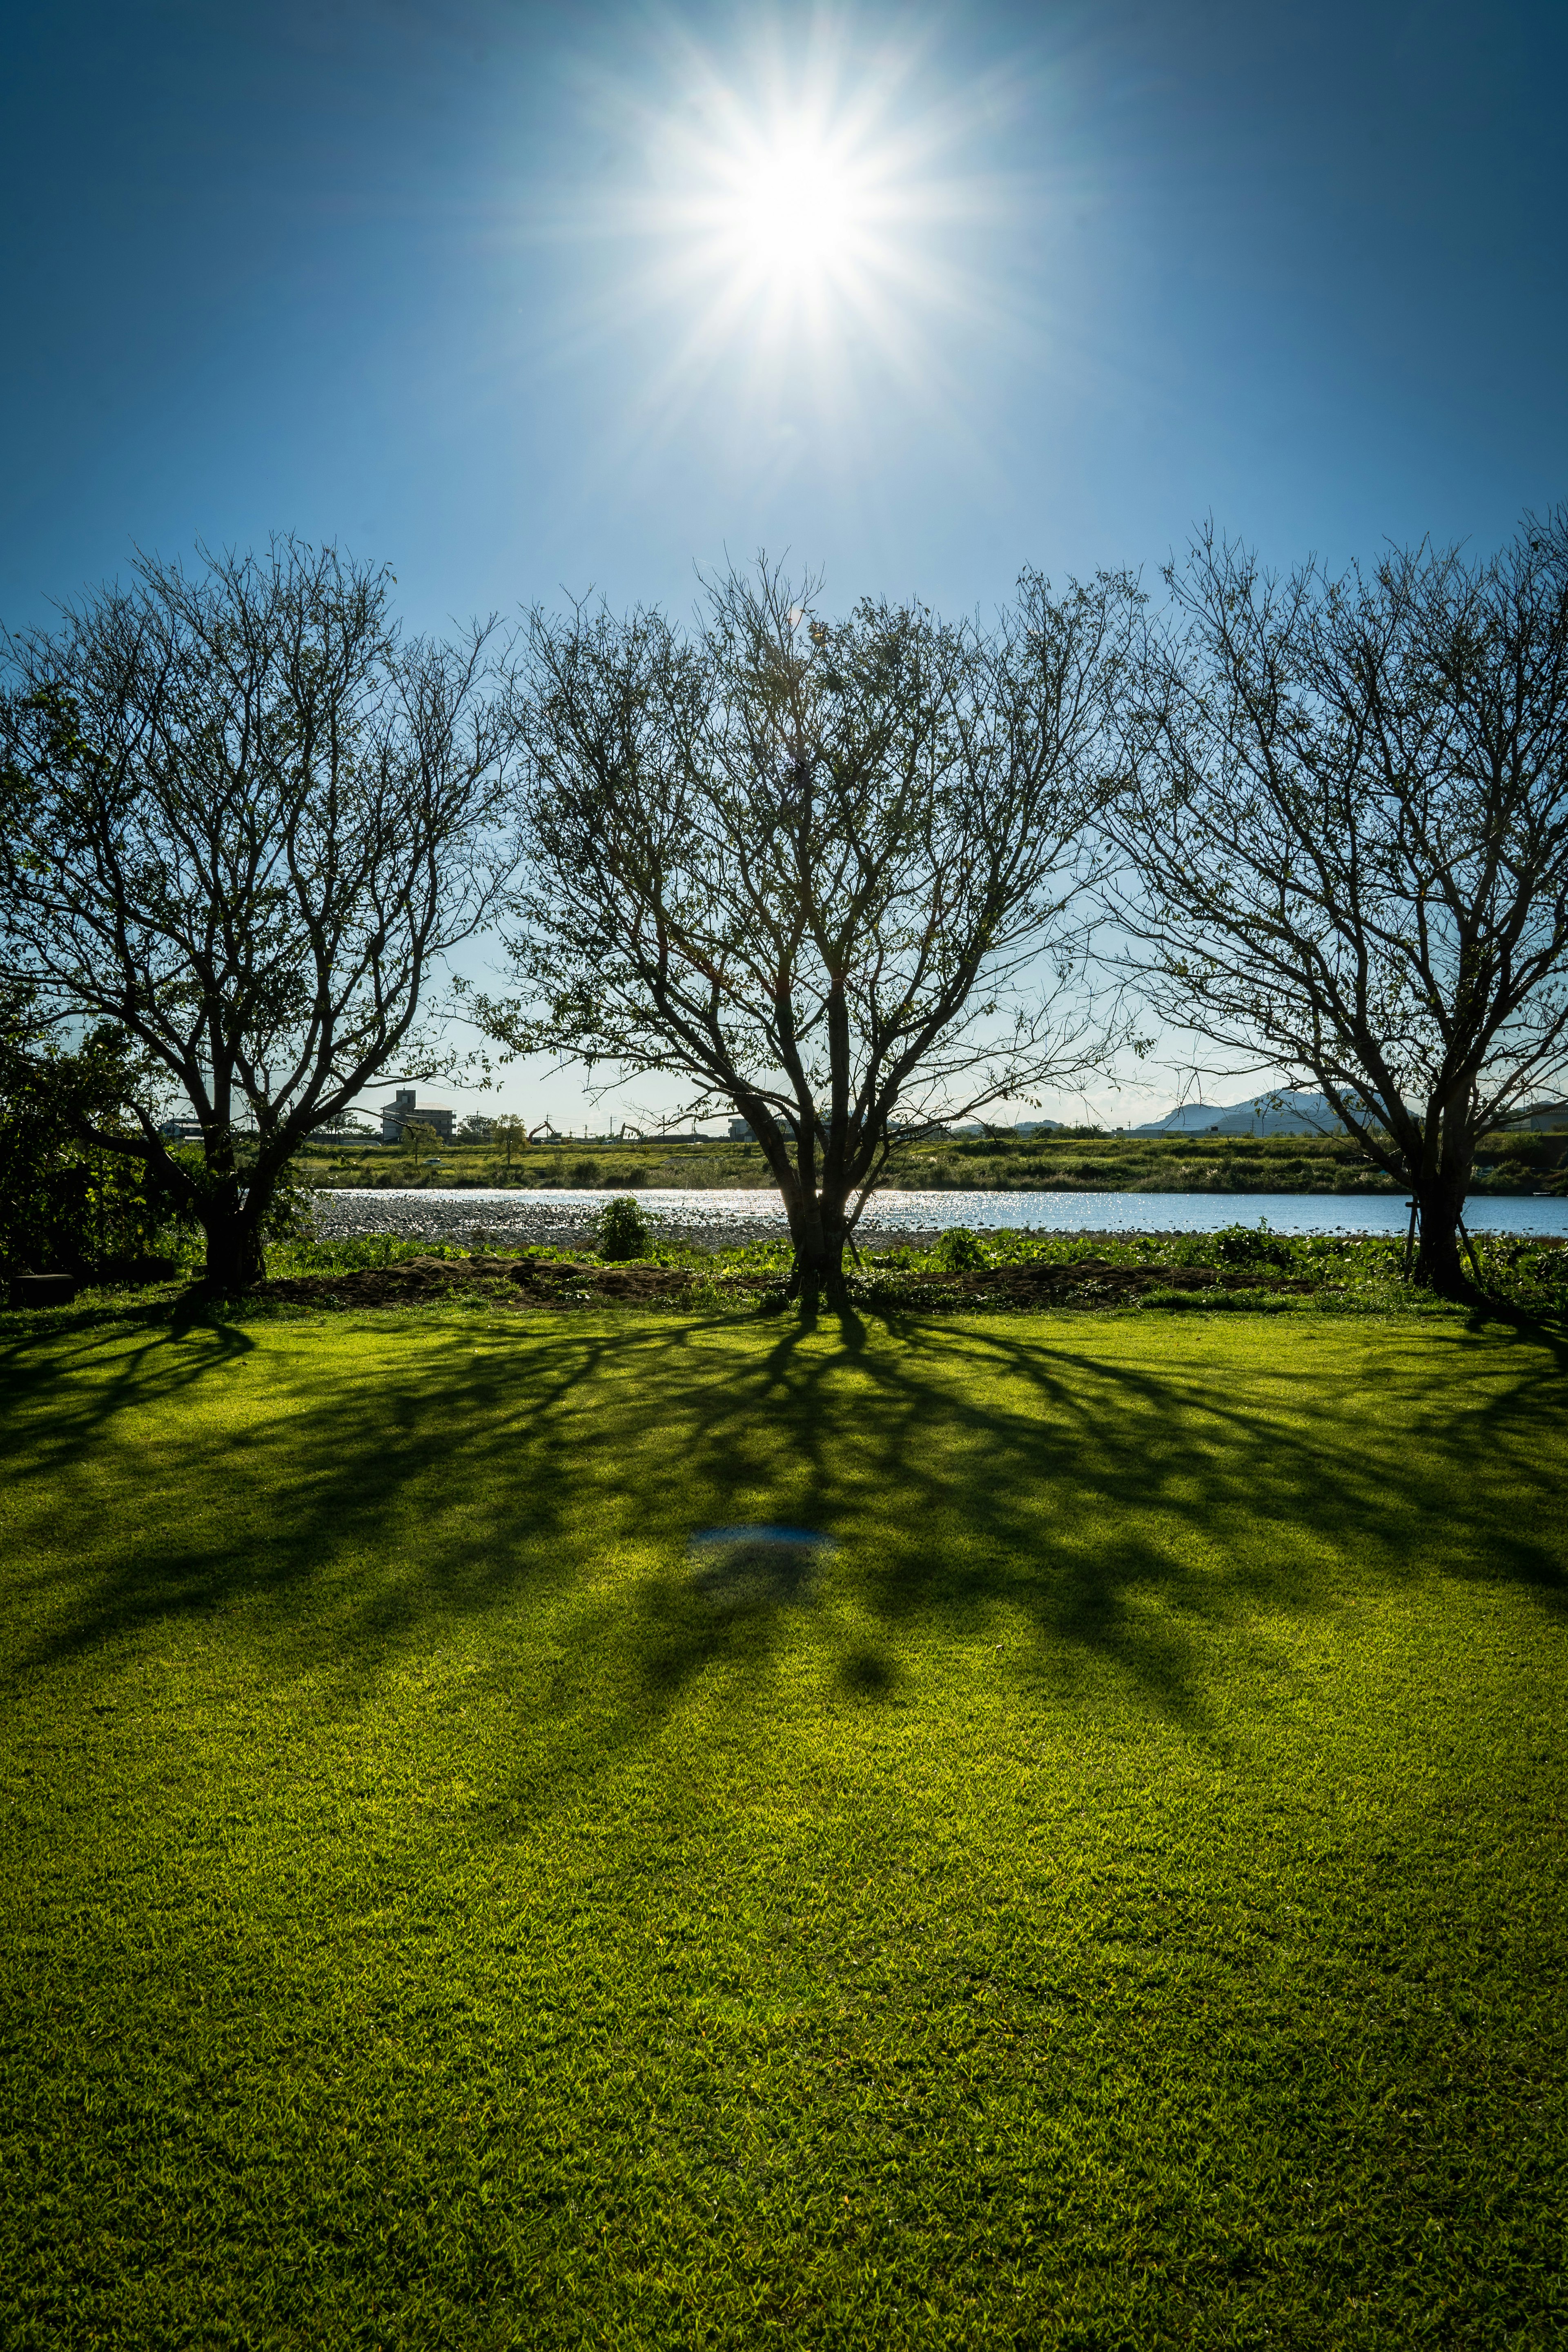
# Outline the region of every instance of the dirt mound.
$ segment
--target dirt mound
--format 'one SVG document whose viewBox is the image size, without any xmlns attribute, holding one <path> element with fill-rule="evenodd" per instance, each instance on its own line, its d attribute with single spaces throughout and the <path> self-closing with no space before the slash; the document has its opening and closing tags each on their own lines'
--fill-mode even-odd
<svg viewBox="0 0 1568 2352">
<path fill-rule="evenodd" d="M 693 1272 L 635 1261 L 620 1263 L 479 1255 L 465 1257 L 424 1256 L 357 1271 L 268 1280 L 253 1295 L 279 1302 L 353 1307 L 386 1307 L 433 1302 L 459 1293 L 510 1307 L 568 1308 L 598 1300 L 651 1304 L 681 1299 L 693 1289 Z M 951 1274 L 907 1273 L 897 1276 L 900 1296 L 938 1307 L 978 1299 L 1020 1307 L 1131 1303 L 1149 1291 L 1259 1290 L 1307 1293 L 1315 1286 L 1267 1269 L 1219 1270 L 1205 1266 L 1116 1266 L 1093 1257 L 1068 1264 L 1018 1264 Z M 778 1276 L 729 1276 L 725 1287 L 737 1295 L 778 1289 Z M 873 1258 L 864 1270 L 874 1279 L 880 1269 Z"/>
<path fill-rule="evenodd" d="M 571 1306 L 592 1297 L 646 1302 L 679 1297 L 692 1286 L 690 1272 L 634 1262 L 618 1265 L 477 1255 L 466 1258 L 422 1257 L 348 1272 L 268 1280 L 258 1286 L 253 1296 L 279 1302 L 371 1307 L 427 1303 L 457 1293 L 482 1295 L 497 1304 Z"/>
</svg>

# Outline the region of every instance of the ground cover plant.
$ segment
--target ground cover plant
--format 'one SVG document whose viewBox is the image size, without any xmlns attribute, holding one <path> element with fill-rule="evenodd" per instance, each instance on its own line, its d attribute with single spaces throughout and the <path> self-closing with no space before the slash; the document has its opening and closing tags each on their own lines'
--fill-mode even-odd
<svg viewBox="0 0 1568 2352">
<path fill-rule="evenodd" d="M 295 2346 L 1538 2346 L 1563 2332 L 1565 1462 L 1563 1349 L 1544 1334 L 1455 1318 L 867 1317 L 817 1327 L 732 1313 L 507 1315 L 479 1301 L 410 1316 L 89 1310 L 4 1326 L 5 1437 L 0 2341 Z M 831 1537 L 809 1580 L 726 1588 L 690 1552 L 698 1530 L 753 1522 Z"/>
</svg>

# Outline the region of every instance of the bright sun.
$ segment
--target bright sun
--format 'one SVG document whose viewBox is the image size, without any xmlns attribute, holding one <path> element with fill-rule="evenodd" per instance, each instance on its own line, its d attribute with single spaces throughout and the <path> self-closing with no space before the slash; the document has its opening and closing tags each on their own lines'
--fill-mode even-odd
<svg viewBox="0 0 1568 2352">
<path fill-rule="evenodd" d="M 865 178 L 825 144 L 804 138 L 781 138 L 738 159 L 724 175 L 727 184 L 715 205 L 715 227 L 743 267 L 774 284 L 838 278 L 862 253 L 869 223 Z"/>
<path fill-rule="evenodd" d="M 803 58 L 781 58 L 763 43 L 742 81 L 721 73 L 695 50 L 679 50 L 681 100 L 668 109 L 630 101 L 628 151 L 645 159 L 647 178 L 608 194 L 605 219 L 637 237 L 637 269 L 606 292 L 602 315 L 621 321 L 629 300 L 643 314 L 665 310 L 673 331 L 639 387 L 639 415 L 671 417 L 686 410 L 716 370 L 739 362 L 752 399 L 788 415 L 779 450 L 806 412 L 842 422 L 860 396 L 881 402 L 889 372 L 905 395 L 931 403 L 945 395 L 951 354 L 932 331 L 939 320 L 976 317 L 982 279 L 973 262 L 973 229 L 998 209 L 987 178 L 953 168 L 979 118 L 995 113 L 988 86 L 978 97 L 922 87 L 922 50 L 900 37 L 854 61 L 826 32 Z"/>
</svg>

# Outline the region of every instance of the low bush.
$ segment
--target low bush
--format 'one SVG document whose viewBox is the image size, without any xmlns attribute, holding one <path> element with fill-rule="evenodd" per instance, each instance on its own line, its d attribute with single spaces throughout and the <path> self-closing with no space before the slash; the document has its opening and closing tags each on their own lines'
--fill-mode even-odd
<svg viewBox="0 0 1568 2352">
<path fill-rule="evenodd" d="M 1495 1164 L 1501 1170 L 1510 1166 L 1548 1171 L 1562 1166 L 1568 1158 L 1568 1133 L 1548 1132 L 1489 1135 L 1482 1139 L 1476 1154 L 1478 1164 Z"/>
<path fill-rule="evenodd" d="M 605 1261 L 616 1262 L 646 1257 L 651 1254 L 653 1236 L 647 1213 L 632 1198 L 618 1196 L 606 1202 L 595 1222 L 595 1245 L 598 1255 Z"/>
<path fill-rule="evenodd" d="M 1211 1237 L 1215 1262 L 1231 1266 L 1268 1265 L 1279 1268 L 1289 1267 L 1293 1262 L 1292 1245 L 1286 1237 L 1271 1233 L 1265 1219 L 1254 1228 L 1238 1223 L 1222 1228 Z"/>
</svg>

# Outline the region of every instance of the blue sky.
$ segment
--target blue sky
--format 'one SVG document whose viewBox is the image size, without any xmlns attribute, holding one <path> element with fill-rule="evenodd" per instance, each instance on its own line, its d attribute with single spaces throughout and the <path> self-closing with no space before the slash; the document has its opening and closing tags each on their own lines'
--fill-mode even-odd
<svg viewBox="0 0 1568 2352">
<path fill-rule="evenodd" d="M 137 541 L 166 552 L 290 529 L 393 561 L 415 625 L 585 589 L 687 604 L 696 564 L 784 547 L 826 572 L 829 602 L 912 590 L 946 607 L 996 604 L 1026 562 L 1058 575 L 1106 562 L 1153 568 L 1206 512 L 1282 563 L 1315 551 L 1334 563 L 1423 533 L 1490 548 L 1528 508 L 1568 496 L 1568 12 L 1560 5 L 1220 5 L 720 8 L 363 0 L 214 6 L 13 6 L 0 102 L 7 366 L 1 375 L 0 619 L 44 619 L 49 599 L 115 572 Z M 755 285 L 711 247 L 712 199 L 739 152 L 810 115 L 875 184 L 874 251 L 842 287 Z M 507 1090 L 521 1108 L 582 1121 L 578 1087 L 526 1074 Z"/>
</svg>

